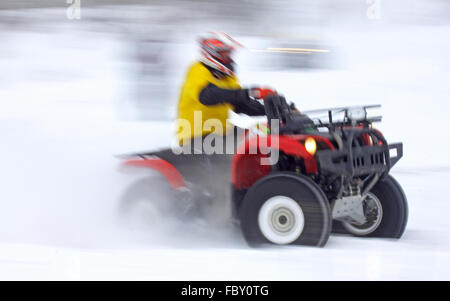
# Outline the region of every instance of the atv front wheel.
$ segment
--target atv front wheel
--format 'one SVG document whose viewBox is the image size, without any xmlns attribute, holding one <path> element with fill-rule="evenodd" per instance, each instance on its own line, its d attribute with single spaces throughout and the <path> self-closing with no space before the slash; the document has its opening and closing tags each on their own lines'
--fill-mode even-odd
<svg viewBox="0 0 450 301">
<path fill-rule="evenodd" d="M 408 209 L 406 197 L 401 187 L 398 183 L 392 176 L 388 175 L 385 179 L 379 181 L 369 193 L 364 201 L 364 209 L 367 221 L 364 225 L 357 225 L 345 222 L 339 222 L 335 221 L 335 223 L 340 223 L 345 233 L 346 232 L 358 236 L 377 237 L 400 238 L 406 227 L 408 216 Z"/>
<path fill-rule="evenodd" d="M 331 231 L 331 213 L 328 201 L 324 193 L 315 183 L 305 176 L 289 172 L 282 172 L 269 175 L 256 182 L 248 191 L 243 200 L 239 213 L 241 228 L 245 239 L 251 245 L 258 245 L 266 243 L 281 245 L 292 244 L 318 246 L 324 246 L 328 239 Z"/>
</svg>

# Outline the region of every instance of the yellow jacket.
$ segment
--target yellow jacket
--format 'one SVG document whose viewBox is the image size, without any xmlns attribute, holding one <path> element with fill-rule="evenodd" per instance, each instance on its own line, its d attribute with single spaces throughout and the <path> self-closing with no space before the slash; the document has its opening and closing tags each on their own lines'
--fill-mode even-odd
<svg viewBox="0 0 450 301">
<path fill-rule="evenodd" d="M 227 131 L 231 129 L 231 125 L 227 122 L 229 110 L 234 110 L 233 106 L 227 103 L 208 106 L 203 105 L 199 99 L 200 93 L 210 82 L 220 88 L 227 89 L 237 89 L 241 88 L 238 83 L 238 79 L 234 76 L 227 76 L 221 79 L 217 79 L 213 75 L 200 61 L 192 65 L 189 70 L 185 81 L 182 87 L 181 93 L 178 105 L 177 128 L 177 137 L 181 145 L 185 139 L 189 139 L 200 136 L 204 136 L 213 132 L 224 135 Z"/>
</svg>

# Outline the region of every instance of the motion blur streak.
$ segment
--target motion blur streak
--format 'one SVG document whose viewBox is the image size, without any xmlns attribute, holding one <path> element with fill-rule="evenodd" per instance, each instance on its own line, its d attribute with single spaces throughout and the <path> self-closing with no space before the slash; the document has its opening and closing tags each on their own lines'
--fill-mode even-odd
<svg viewBox="0 0 450 301">
<path fill-rule="evenodd" d="M 297 52 L 295 51 L 306 52 L 304 51 L 311 52 L 330 52 L 330 50 L 320 49 L 315 49 L 297 48 L 268 48 L 268 50 L 279 51 L 290 51 Z"/>
<path fill-rule="evenodd" d="M 281 50 L 283 49 L 277 50 L 268 49 L 262 50 L 257 49 L 253 49 L 249 51 L 258 52 L 270 52 L 277 53 L 275 52 L 281 53 L 285 53 L 302 54 L 309 54 L 312 52 L 304 51 L 297 51 Z"/>
</svg>

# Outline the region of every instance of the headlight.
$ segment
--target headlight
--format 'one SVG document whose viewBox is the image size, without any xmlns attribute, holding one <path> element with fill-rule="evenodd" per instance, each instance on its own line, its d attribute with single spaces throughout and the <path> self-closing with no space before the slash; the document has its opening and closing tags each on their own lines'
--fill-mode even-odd
<svg viewBox="0 0 450 301">
<path fill-rule="evenodd" d="M 366 110 L 362 107 L 354 107 L 356 108 L 351 108 L 347 110 L 347 117 L 351 120 L 357 121 L 366 119 Z"/>
<path fill-rule="evenodd" d="M 315 139 L 311 137 L 309 137 L 305 140 L 305 144 L 304 144 L 306 149 L 309 154 L 314 155 L 317 149 L 317 145 Z"/>
</svg>

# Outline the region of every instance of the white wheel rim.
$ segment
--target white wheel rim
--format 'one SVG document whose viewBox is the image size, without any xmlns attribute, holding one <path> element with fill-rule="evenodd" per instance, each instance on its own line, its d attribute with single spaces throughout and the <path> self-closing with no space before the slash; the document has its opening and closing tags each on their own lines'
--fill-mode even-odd
<svg viewBox="0 0 450 301">
<path fill-rule="evenodd" d="M 376 206 L 377 215 L 376 220 L 371 223 L 367 225 L 358 226 L 347 222 L 343 222 L 343 225 L 346 230 L 353 234 L 362 236 L 367 235 L 373 232 L 378 228 L 381 223 L 383 215 L 383 212 L 381 203 L 377 197 L 373 194 L 369 192 L 363 202 L 368 202 L 366 201 L 372 202 L 372 204 Z"/>
<path fill-rule="evenodd" d="M 289 244 L 298 239 L 303 231 L 304 225 L 304 214 L 299 204 L 291 198 L 284 196 L 275 196 L 268 199 L 263 205 L 259 211 L 258 218 L 258 223 L 260 230 L 265 237 L 267 239 L 271 242 L 277 244 Z"/>
</svg>

